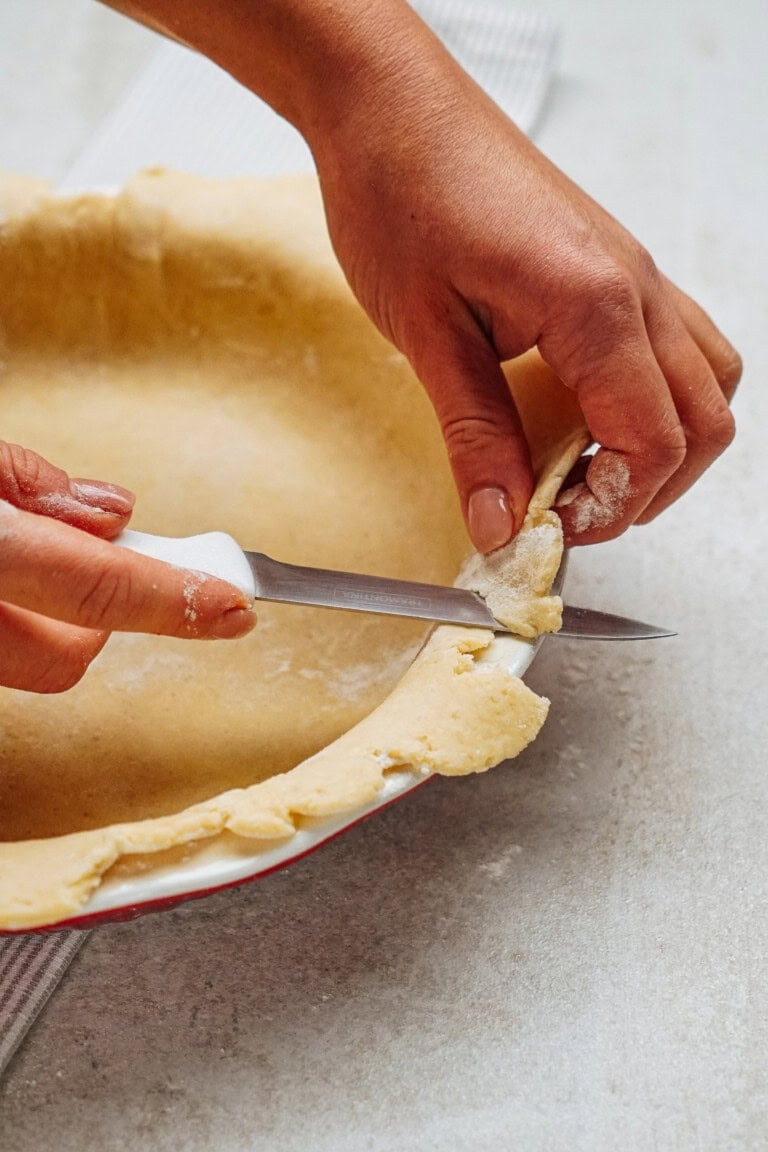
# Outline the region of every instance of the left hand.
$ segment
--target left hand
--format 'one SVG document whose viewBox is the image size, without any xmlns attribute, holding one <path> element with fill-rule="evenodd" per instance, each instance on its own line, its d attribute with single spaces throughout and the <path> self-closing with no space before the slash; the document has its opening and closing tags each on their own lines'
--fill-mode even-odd
<svg viewBox="0 0 768 1152">
<path fill-rule="evenodd" d="M 179 569 L 108 543 L 126 526 L 133 506 L 133 494 L 118 486 L 100 481 L 74 479 L 30 450 L 0 441 L 0 682 L 2 686 L 41 693 L 59 693 L 76 685 L 114 630 L 131 631 L 199 639 L 232 638 L 246 634 L 256 620 L 244 594 L 224 581 Z"/>
</svg>

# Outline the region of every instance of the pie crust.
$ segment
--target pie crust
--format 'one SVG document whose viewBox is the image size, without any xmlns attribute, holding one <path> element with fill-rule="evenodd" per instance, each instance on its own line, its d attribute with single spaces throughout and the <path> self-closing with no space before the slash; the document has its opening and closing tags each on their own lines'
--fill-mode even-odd
<svg viewBox="0 0 768 1152">
<path fill-rule="evenodd" d="M 0 179 L 0 375 L 4 439 L 21 443 L 71 471 L 122 483 L 138 493 L 133 526 L 172 537 L 223 529 L 243 544 L 287 561 L 444 583 L 452 583 L 469 549 L 436 420 L 408 364 L 374 329 L 347 288 L 329 246 L 316 181 L 310 177 L 214 182 L 153 169 L 117 195 L 56 199 L 36 182 Z M 56 698 L 0 689 L 0 929 L 30 928 L 74 916 L 116 862 L 223 834 L 260 840 L 290 837 L 304 821 L 356 809 L 374 799 L 389 768 L 455 774 L 483 771 L 519 753 L 538 733 L 549 705 L 515 677 L 481 658 L 494 642 L 488 630 L 425 626 L 411 621 L 262 604 L 256 631 L 242 641 L 205 643 L 116 634 L 76 688 Z M 534 353 L 505 366 L 532 447 L 538 487 L 519 541 L 490 562 L 470 558 L 462 578 L 528 637 L 559 626 L 559 601 L 548 594 L 563 551 L 559 522 L 549 508 L 565 475 L 589 440 L 577 403 Z"/>
</svg>

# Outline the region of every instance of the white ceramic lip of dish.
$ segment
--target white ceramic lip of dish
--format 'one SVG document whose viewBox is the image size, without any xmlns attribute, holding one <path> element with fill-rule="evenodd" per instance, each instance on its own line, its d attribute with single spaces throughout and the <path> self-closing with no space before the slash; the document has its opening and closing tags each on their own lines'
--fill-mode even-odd
<svg viewBox="0 0 768 1152">
<path fill-rule="evenodd" d="M 387 774 L 382 788 L 374 801 L 300 829 L 292 837 L 248 854 L 223 853 L 214 859 L 192 860 L 161 867 L 145 876 L 107 878 L 73 919 L 77 921 L 90 917 L 119 917 L 121 913 L 139 912 L 142 905 L 151 906 L 207 894 L 219 889 L 255 879 L 302 857 L 374 812 L 422 785 L 431 776 L 393 767 Z M 481 656 L 475 674 L 482 675 L 482 667 L 490 665 L 504 668 L 515 676 L 522 676 L 532 662 L 545 636 L 531 642 L 509 635 L 496 635 L 488 650 Z M 560 592 L 564 581 L 566 561 L 565 555 L 552 591 Z"/>
</svg>

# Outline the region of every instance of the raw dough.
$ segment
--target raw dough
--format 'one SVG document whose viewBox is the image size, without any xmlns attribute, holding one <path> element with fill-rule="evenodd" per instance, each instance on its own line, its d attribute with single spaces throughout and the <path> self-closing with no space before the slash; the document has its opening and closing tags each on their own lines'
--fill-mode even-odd
<svg viewBox="0 0 768 1152">
<path fill-rule="evenodd" d="M 314 179 L 214 182 L 150 171 L 117 196 L 55 200 L 33 185 L 25 203 L 18 180 L 5 213 L 0 186 L 0 342 L 3 436 L 35 449 L 69 470 L 126 484 L 138 493 L 135 527 L 172 536 L 224 529 L 242 544 L 290 561 L 437 582 L 452 581 L 468 548 L 436 421 L 405 360 L 375 331 L 351 297 L 331 254 Z M 0 927 L 24 928 L 73 916 L 119 858 L 229 833 L 259 838 L 289 837 L 303 817 L 338 813 L 374 799 L 388 765 L 449 773 L 481 771 L 518 752 L 538 733 L 548 705 L 503 669 L 474 664 L 494 638 L 485 631 L 439 627 L 414 661 L 426 632 L 413 622 L 264 604 L 258 629 L 242 642 L 200 644 L 131 635 L 114 636 L 78 688 L 58 698 L 0 689 Z M 544 518 L 561 480 L 587 439 L 575 400 L 534 356 L 508 368 L 541 479 L 530 515 Z M 547 591 L 562 548 L 554 516 L 545 554 L 528 574 L 517 566 L 516 607 L 531 632 L 557 623 Z"/>
<path fill-rule="evenodd" d="M 507 546 L 488 556 L 473 554 L 463 565 L 456 584 L 481 594 L 496 619 L 523 637 L 532 638 L 544 632 L 558 631 L 562 622 L 562 603 L 559 596 L 548 595 L 557 572 L 562 552 L 562 532 L 559 520 L 553 512 L 545 512 L 534 517 L 528 514 L 523 531 Z"/>
</svg>

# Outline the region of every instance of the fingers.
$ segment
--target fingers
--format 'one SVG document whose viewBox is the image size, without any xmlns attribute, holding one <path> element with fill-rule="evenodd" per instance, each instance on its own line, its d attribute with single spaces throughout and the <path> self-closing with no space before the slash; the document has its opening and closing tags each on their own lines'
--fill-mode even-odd
<svg viewBox="0 0 768 1152">
<path fill-rule="evenodd" d="M 118 486 L 85 479 L 70 479 L 66 472 L 56 467 L 35 453 L 17 445 L 0 441 L 0 498 L 25 511 L 47 516 L 64 521 L 91 534 L 108 538 L 116 536 L 126 525 L 133 508 L 134 500 L 132 493 Z"/>
<path fill-rule="evenodd" d="M 106 641 L 110 630 L 146 631 L 177 636 L 234 637 L 248 632 L 256 620 L 241 593 L 221 581 L 176 569 L 120 549 L 94 537 L 114 538 L 129 521 L 134 496 L 119 486 L 72 478 L 40 457 L 20 447 L 0 442 L 0 684 L 12 688 L 48 693 L 65 691 L 77 683 Z"/>
<path fill-rule="evenodd" d="M 521 527 L 533 489 L 533 478 L 528 447 L 518 414 L 495 352 L 480 333 L 467 334 L 447 329 L 423 340 L 416 371 L 426 388 L 440 422 L 463 511 L 472 542 L 480 552 L 487 553 L 508 543 Z"/>
<path fill-rule="evenodd" d="M 243 594 L 224 581 L 180 569 L 108 544 L 67 524 L 18 510 L 9 504 L 0 502 L 0 600 L 45 616 L 86 629 L 136 631 L 182 637 L 229 638 L 245 635 L 256 621 Z"/>
<path fill-rule="evenodd" d="M 601 447 L 576 482 L 572 481 L 556 502 L 568 545 L 592 543 L 615 537 L 632 523 L 647 523 L 688 489 L 732 440 L 735 427 L 727 403 L 738 382 L 742 365 L 736 352 L 697 305 L 665 279 L 654 274 L 642 298 L 638 289 L 626 282 L 607 285 L 591 303 L 591 312 L 581 326 L 571 323 L 566 340 L 539 344 L 541 352 L 565 382 L 576 390 L 589 427 Z"/>
<path fill-rule="evenodd" d="M 742 374 L 743 367 L 741 358 L 736 350 L 714 324 L 702 308 L 667 278 L 662 277 L 663 283 L 681 320 L 708 363 L 724 395 L 729 402 L 733 397 Z"/>
<path fill-rule="evenodd" d="M 676 472 L 685 457 L 686 441 L 670 392 L 647 338 L 638 307 L 630 325 L 617 332 L 606 318 L 604 323 L 586 323 L 580 330 L 579 339 L 564 348 L 556 343 L 541 347 L 542 353 L 564 382 L 577 391 L 584 416 L 596 442 L 602 445 L 589 464 L 583 482 L 563 492 L 556 503 L 562 522 L 567 546 L 605 541 L 619 535 L 636 520 L 670 477 Z"/>
<path fill-rule="evenodd" d="M 660 490 L 637 519 L 638 524 L 648 523 L 684 493 L 731 443 L 735 433 L 735 424 L 722 387 L 715 375 L 712 366 L 674 311 L 658 307 L 649 314 L 648 331 L 658 363 L 667 381 L 686 440 L 686 455 L 680 467 Z"/>
<path fill-rule="evenodd" d="M 0 603 L 0 683 L 7 687 L 42 693 L 56 693 L 66 691 L 77 683 L 109 637 L 107 632 L 84 629 L 61 623 L 7 604 Z"/>
</svg>

